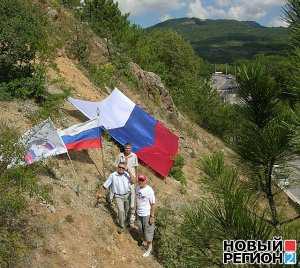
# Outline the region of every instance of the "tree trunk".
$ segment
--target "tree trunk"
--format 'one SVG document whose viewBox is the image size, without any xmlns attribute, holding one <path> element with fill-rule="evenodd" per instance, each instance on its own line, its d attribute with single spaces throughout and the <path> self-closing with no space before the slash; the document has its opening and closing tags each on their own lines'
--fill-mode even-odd
<svg viewBox="0 0 300 268">
<path fill-rule="evenodd" d="M 273 162 L 270 162 L 266 174 L 266 181 L 267 179 L 266 186 L 266 192 L 268 200 L 272 218 L 272 223 L 275 227 L 276 226 L 279 224 L 278 218 L 277 211 L 274 199 L 274 195 L 272 189 L 272 178 L 273 166 L 274 166 Z"/>
</svg>

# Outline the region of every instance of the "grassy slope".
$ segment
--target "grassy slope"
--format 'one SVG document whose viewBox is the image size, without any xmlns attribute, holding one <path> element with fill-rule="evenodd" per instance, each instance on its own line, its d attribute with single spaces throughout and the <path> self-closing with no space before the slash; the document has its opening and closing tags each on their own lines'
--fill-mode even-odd
<svg viewBox="0 0 300 268">
<path fill-rule="evenodd" d="M 286 49 L 286 41 L 288 37 L 288 33 L 287 29 L 280 27 L 264 27 L 255 22 L 249 21 L 243 22 L 232 20 L 202 20 L 194 18 L 190 19 L 186 18 L 174 19 L 155 25 L 149 29 L 165 28 L 169 28 L 174 30 L 183 35 L 185 39 L 189 41 L 200 56 L 212 63 L 226 63 L 233 62 L 240 59 L 250 58 L 257 54 L 263 53 L 268 55 L 273 54 L 284 54 Z"/>
</svg>

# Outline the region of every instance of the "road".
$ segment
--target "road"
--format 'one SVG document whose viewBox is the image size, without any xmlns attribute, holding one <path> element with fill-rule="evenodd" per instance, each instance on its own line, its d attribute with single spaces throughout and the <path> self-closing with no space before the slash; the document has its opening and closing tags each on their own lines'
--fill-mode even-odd
<svg viewBox="0 0 300 268">
<path fill-rule="evenodd" d="M 288 184 L 285 188 L 285 191 L 286 193 L 292 200 L 300 205 L 300 158 L 297 159 L 290 162 L 290 163 L 293 171 L 289 179 L 289 183 Z"/>
</svg>

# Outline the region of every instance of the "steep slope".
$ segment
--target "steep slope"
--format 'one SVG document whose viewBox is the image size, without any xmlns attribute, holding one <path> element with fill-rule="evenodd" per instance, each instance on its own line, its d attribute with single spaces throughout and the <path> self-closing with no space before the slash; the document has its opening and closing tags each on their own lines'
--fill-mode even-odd
<svg viewBox="0 0 300 268">
<path fill-rule="evenodd" d="M 282 27 L 264 27 L 255 22 L 251 21 L 221 20 L 203 20 L 195 18 L 183 18 L 179 19 L 171 19 L 153 26 L 148 29 L 172 29 L 179 33 L 188 41 L 189 41 L 197 53 L 203 58 L 212 63 L 230 63 L 242 59 L 248 59 L 258 54 L 275 55 L 279 54 L 284 55 L 287 48 L 286 41 L 288 38 L 288 30 Z"/>
<path fill-rule="evenodd" d="M 47 163 L 52 174 L 41 174 L 40 183 L 48 187 L 53 203 L 31 201 L 30 213 L 27 217 L 30 224 L 28 228 L 31 238 L 32 253 L 18 267 L 157 267 L 161 267 L 154 257 L 142 258 L 143 251 L 138 247 L 135 232 L 119 235 L 114 220 L 115 211 L 110 211 L 106 206 L 103 193 L 103 197 L 99 205 L 95 207 L 95 194 L 97 187 L 113 169 L 113 161 L 118 151 L 118 147 L 113 141 L 105 139 L 104 144 L 105 168 L 105 177 L 102 173 L 103 168 L 101 156 L 97 150 L 93 150 L 71 153 L 72 162 L 77 174 L 74 174 L 71 164 L 67 156 L 54 157 Z M 176 209 L 203 195 L 198 184 L 198 179 L 201 173 L 198 167 L 198 157 L 207 153 L 224 148 L 221 142 L 183 117 L 181 117 L 182 122 L 178 125 L 173 124 L 164 118 L 162 108 L 157 106 L 150 98 L 145 97 L 143 91 L 134 90 L 121 82 L 118 87 L 128 96 L 148 110 L 154 110 L 155 116 L 162 120 L 175 132 L 181 137 L 181 152 L 186 161 L 184 172 L 188 179 L 186 190 L 184 192 L 180 183 L 169 177 L 165 181 L 155 176 L 151 170 L 146 167 L 141 167 L 141 171 L 150 177 L 150 184 L 154 187 L 157 197 L 159 207 L 167 206 Z M 48 71 L 49 80 L 64 80 L 65 84 L 73 88 L 72 96 L 88 100 L 101 100 L 109 93 L 94 86 L 85 75 L 79 70 L 74 62 L 63 55 L 55 60 L 56 68 Z M 13 101 L 11 102 L 0 102 L 1 112 L 0 120 L 3 121 L 10 117 L 10 124 L 17 125 L 21 133 L 31 127 L 30 114 L 35 112 L 38 108 L 35 103 L 28 101 Z M 56 126 L 61 128 L 87 120 L 67 102 L 60 110 L 60 116 L 55 121 Z M 60 91 L 52 85 L 49 89 L 53 91 Z"/>
<path fill-rule="evenodd" d="M 49 192 L 51 200 L 30 199 L 30 206 L 25 217 L 28 223 L 24 231 L 27 235 L 31 250 L 17 267 L 39 267 L 43 268 L 52 267 L 80 268 L 91 267 L 162 267 L 154 257 L 142 258 L 142 250 L 138 245 L 136 230 L 119 235 L 114 221 L 116 212 L 114 207 L 112 211 L 106 206 L 105 193 L 101 192 L 102 197 L 97 206 L 95 196 L 96 192 L 110 172 L 114 170 L 113 163 L 116 156 L 119 151 L 117 144 L 105 135 L 103 144 L 104 164 L 99 150 L 92 150 L 69 153 L 72 161 L 65 155 L 51 158 L 47 162 L 48 171 L 39 175 L 40 184 L 45 185 Z M 203 175 L 199 167 L 199 158 L 212 152 L 223 150 L 229 163 L 233 154 L 220 140 L 196 125 L 178 112 L 167 90 L 158 76 L 153 73 L 143 71 L 138 65 L 130 63 L 131 75 L 138 81 L 133 82 L 124 80 L 116 75 L 116 86 L 124 93 L 148 112 L 163 122 L 175 133 L 180 137 L 180 153 L 185 159 L 183 170 L 188 183 L 185 187 L 169 176 L 165 181 L 158 177 L 148 167 L 140 166 L 140 172 L 148 175 L 157 197 L 157 204 L 159 208 L 170 208 L 177 213 L 181 212 L 180 208 L 192 203 L 197 199 L 208 194 L 201 187 L 200 179 Z M 86 68 L 76 60 L 72 60 L 68 51 L 68 46 L 73 40 L 73 35 L 78 33 L 73 27 L 74 19 L 68 10 L 58 8 L 58 12 L 43 1 L 45 13 L 51 11 L 57 15 L 52 18 L 61 31 L 61 36 L 54 36 L 62 38 L 62 46 L 49 65 L 47 71 L 47 84 L 49 93 L 59 93 L 65 87 L 71 88 L 71 96 L 78 98 L 94 101 L 103 99 L 110 93 L 111 89 L 93 84 Z M 32 101 L 15 100 L 10 102 L 0 101 L 0 121 L 7 121 L 11 125 L 16 127 L 23 133 L 34 125 L 33 116 L 42 108 Z M 90 52 L 88 62 L 96 64 L 98 68 L 110 66 L 107 42 L 89 32 L 87 39 Z M 58 108 L 56 116 L 53 120 L 57 128 L 64 128 L 80 122 L 84 122 L 86 118 L 65 101 L 62 106 Z M 282 210 L 287 210 L 288 204 L 284 199 Z M 90 31 L 89 27 L 84 31 Z"/>
</svg>

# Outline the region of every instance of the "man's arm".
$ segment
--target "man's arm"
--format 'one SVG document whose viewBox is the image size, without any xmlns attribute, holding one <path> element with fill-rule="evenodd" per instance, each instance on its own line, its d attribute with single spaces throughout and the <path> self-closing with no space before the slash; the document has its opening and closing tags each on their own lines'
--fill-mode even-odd
<svg viewBox="0 0 300 268">
<path fill-rule="evenodd" d="M 102 186 L 104 189 L 107 189 L 111 186 L 112 182 L 112 175 L 110 175 L 107 180 L 106 180 Z"/>
<path fill-rule="evenodd" d="M 150 213 L 149 224 L 152 225 L 154 223 L 155 219 L 155 214 L 154 216 L 155 210 L 155 204 L 156 200 L 155 199 L 155 195 L 153 190 L 151 190 L 151 193 L 149 198 L 150 206 L 151 206 Z"/>
<path fill-rule="evenodd" d="M 149 223 L 151 226 L 155 221 L 155 213 L 154 215 L 155 211 L 155 203 L 151 203 L 153 204 L 150 203 L 151 208 L 150 210 L 150 214 Z"/>
</svg>

